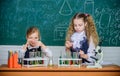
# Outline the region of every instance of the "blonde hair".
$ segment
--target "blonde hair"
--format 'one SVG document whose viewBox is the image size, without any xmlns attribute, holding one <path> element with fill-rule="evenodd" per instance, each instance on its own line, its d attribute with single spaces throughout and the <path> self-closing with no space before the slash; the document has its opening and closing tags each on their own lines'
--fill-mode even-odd
<svg viewBox="0 0 120 76">
<path fill-rule="evenodd" d="M 39 40 L 40 38 L 40 33 L 38 28 L 34 26 L 32 26 L 27 30 L 26 35 L 27 38 L 32 34 L 37 32 L 38 34 Z"/>
<path fill-rule="evenodd" d="M 70 39 L 71 35 L 75 32 L 74 25 L 73 23 L 74 19 L 83 19 L 84 23 L 87 23 L 85 27 L 86 37 L 87 35 L 88 44 L 90 41 L 90 37 L 92 37 L 93 41 L 93 42 L 95 45 L 96 47 L 99 43 L 99 39 L 96 29 L 93 18 L 91 18 L 93 17 L 88 14 L 78 13 L 74 15 L 69 26 L 66 36 L 66 41 L 70 41 Z"/>
</svg>

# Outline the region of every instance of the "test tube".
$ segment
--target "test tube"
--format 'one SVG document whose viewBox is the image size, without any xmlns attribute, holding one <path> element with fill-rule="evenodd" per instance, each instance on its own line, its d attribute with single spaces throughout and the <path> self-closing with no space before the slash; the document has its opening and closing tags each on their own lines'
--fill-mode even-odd
<svg viewBox="0 0 120 76">
<path fill-rule="evenodd" d="M 66 50 L 66 58 L 69 59 L 71 58 L 71 54 L 70 50 Z M 66 64 L 71 64 L 71 60 L 66 60 Z"/>
<path fill-rule="evenodd" d="M 78 52 L 73 52 L 73 59 L 78 59 L 79 57 Z M 78 60 L 73 60 L 73 64 L 76 65 L 74 64 L 78 64 Z"/>
<path fill-rule="evenodd" d="M 39 56 L 37 55 L 37 51 L 34 52 L 34 57 L 35 57 Z"/>
<path fill-rule="evenodd" d="M 34 52 L 29 52 L 29 58 L 33 58 L 34 56 Z"/>
<path fill-rule="evenodd" d="M 76 55 L 77 53 L 77 59 L 80 59 L 79 58 L 79 51 L 78 49 Z M 76 64 L 77 63 L 79 66 L 79 60 L 77 60 Z"/>
<path fill-rule="evenodd" d="M 37 51 L 37 56 L 39 57 L 43 57 L 41 55 L 41 51 Z"/>
<path fill-rule="evenodd" d="M 37 53 L 38 57 L 42 57 L 42 52 L 41 51 L 37 51 Z M 38 60 L 38 64 L 42 64 L 42 60 Z"/>
<path fill-rule="evenodd" d="M 37 52 L 36 50 L 34 53 L 34 57 L 38 57 Z M 38 64 L 38 60 L 35 60 L 35 64 Z"/>
<path fill-rule="evenodd" d="M 71 58 L 71 53 L 68 49 L 66 52 L 66 58 Z"/>
<path fill-rule="evenodd" d="M 29 52 L 29 58 L 33 58 L 34 56 L 34 52 Z M 31 66 L 33 64 L 35 63 L 32 61 L 29 62 Z"/>
<path fill-rule="evenodd" d="M 68 58 L 68 52 L 66 52 L 65 57 L 67 60 Z M 67 64 L 70 64 L 68 62 L 70 61 L 66 60 L 65 59 L 65 64 L 69 65 Z"/>
<path fill-rule="evenodd" d="M 21 64 L 22 62 L 22 54 L 19 49 L 18 56 L 18 63 Z"/>
</svg>

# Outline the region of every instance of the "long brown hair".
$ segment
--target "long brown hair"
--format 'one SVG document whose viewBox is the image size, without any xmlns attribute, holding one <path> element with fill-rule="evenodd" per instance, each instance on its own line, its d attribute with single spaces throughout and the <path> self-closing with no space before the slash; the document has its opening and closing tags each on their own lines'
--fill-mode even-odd
<svg viewBox="0 0 120 76">
<path fill-rule="evenodd" d="M 93 42 L 95 45 L 96 47 L 98 45 L 99 41 L 99 39 L 96 29 L 93 18 L 91 18 L 93 17 L 88 14 L 80 13 L 76 13 L 73 17 L 69 26 L 66 36 L 66 41 L 70 41 L 70 39 L 71 35 L 75 32 L 74 25 L 73 23 L 74 19 L 83 19 L 84 23 L 87 23 L 85 27 L 86 37 L 87 35 L 88 44 L 90 41 L 90 37 L 92 37 L 93 41 Z"/>
</svg>

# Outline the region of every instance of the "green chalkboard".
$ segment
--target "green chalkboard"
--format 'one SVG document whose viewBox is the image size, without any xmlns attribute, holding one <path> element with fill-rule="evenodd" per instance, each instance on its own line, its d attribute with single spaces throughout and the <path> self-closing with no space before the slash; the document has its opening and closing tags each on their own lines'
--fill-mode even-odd
<svg viewBox="0 0 120 76">
<path fill-rule="evenodd" d="M 102 46 L 120 46 L 120 4 L 120 0 L 0 0 L 0 45 L 21 45 L 25 43 L 26 42 L 25 35 L 26 31 L 29 27 L 34 25 L 38 27 L 40 30 L 41 34 L 41 38 L 42 42 L 46 45 L 53 46 L 63 46 L 65 41 L 66 30 L 67 30 L 69 23 L 73 15 L 77 12 L 87 13 L 91 14 L 94 18 L 98 33 L 99 33 L 100 38 L 102 41 Z"/>
</svg>

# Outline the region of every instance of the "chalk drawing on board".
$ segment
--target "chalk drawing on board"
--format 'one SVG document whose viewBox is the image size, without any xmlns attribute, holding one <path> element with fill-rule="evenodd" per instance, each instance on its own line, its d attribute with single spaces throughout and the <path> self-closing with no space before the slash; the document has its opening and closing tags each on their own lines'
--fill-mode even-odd
<svg viewBox="0 0 120 76">
<path fill-rule="evenodd" d="M 109 28 L 110 26 L 111 18 L 111 14 L 109 13 L 102 13 L 100 19 L 100 26 L 98 26 L 102 29 L 103 28 Z M 103 10 L 104 12 L 104 9 Z M 105 10 L 105 12 L 106 12 L 106 11 Z"/>
<path fill-rule="evenodd" d="M 95 11 L 95 15 L 96 15 L 95 17 L 96 21 L 95 19 L 95 23 L 98 27 L 100 24 L 99 20 L 100 18 L 99 14 L 100 16 L 99 12 L 99 8 L 96 8 Z"/>
<path fill-rule="evenodd" d="M 55 0 L 56 5 L 58 5 L 59 4 L 61 0 Z"/>
<path fill-rule="evenodd" d="M 118 45 L 120 42 L 120 31 L 118 30 L 113 30 L 116 28 L 111 28 L 110 36 L 109 43 L 111 45 Z M 117 24 L 113 25 L 115 24 L 112 25 L 115 26 Z M 118 29 L 118 28 L 117 27 L 117 29 Z"/>
<path fill-rule="evenodd" d="M 94 1 L 92 0 L 85 0 L 84 7 L 84 13 L 86 13 L 90 14 L 94 16 Z"/>
<path fill-rule="evenodd" d="M 63 27 L 59 26 L 55 28 L 54 33 L 54 40 L 56 41 L 60 41 L 65 39 L 64 36 L 65 38 L 66 28 L 67 27 Z"/>
<path fill-rule="evenodd" d="M 120 10 L 119 8 L 117 13 L 116 11 L 115 18 L 118 22 L 119 20 L 120 22 Z"/>
<path fill-rule="evenodd" d="M 111 37 L 109 40 L 109 44 L 118 45 L 118 44 L 120 40 L 118 40 L 119 36 L 119 35 L 118 33 L 115 37 Z"/>
<path fill-rule="evenodd" d="M 71 7 L 68 1 L 69 0 L 64 0 L 64 1 L 59 11 L 59 14 L 65 16 L 71 15 L 72 13 L 73 12 Z"/>
</svg>

